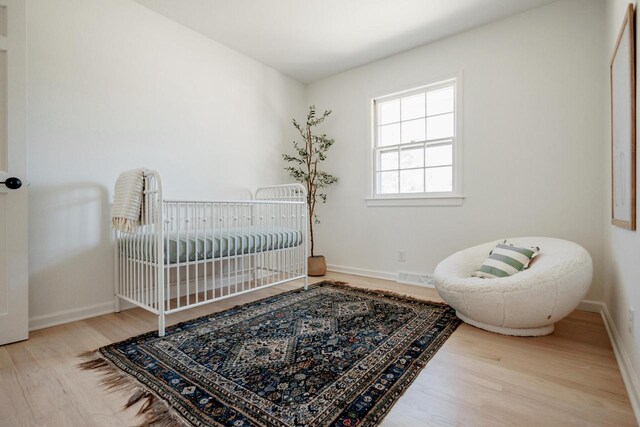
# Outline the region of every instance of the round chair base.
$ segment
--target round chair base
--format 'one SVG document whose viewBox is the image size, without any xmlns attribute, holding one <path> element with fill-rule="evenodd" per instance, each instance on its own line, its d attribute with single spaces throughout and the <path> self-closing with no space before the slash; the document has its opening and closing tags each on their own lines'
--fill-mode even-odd
<svg viewBox="0 0 640 427">
<path fill-rule="evenodd" d="M 466 316 L 458 311 L 455 312 L 457 316 L 466 323 L 471 325 L 488 331 L 505 335 L 518 336 L 542 336 L 550 334 L 554 331 L 554 324 L 552 324 L 536 328 L 510 328 L 491 325 L 476 321 Z"/>
</svg>

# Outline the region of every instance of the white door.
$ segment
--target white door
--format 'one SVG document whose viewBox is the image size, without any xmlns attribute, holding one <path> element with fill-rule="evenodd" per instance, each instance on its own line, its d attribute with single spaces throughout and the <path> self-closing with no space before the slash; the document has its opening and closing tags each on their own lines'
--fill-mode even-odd
<svg viewBox="0 0 640 427">
<path fill-rule="evenodd" d="M 28 338 L 28 273 L 27 226 L 28 214 L 27 208 L 28 192 L 27 179 L 26 102 L 26 0 L 0 0 L 0 183 L 0 253 L 0 345 Z"/>
</svg>

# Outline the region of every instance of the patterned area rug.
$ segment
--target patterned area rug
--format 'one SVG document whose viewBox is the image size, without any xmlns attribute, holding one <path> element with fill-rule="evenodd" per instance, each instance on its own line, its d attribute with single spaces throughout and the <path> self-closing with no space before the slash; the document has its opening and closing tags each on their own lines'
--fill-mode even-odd
<svg viewBox="0 0 640 427">
<path fill-rule="evenodd" d="M 132 395 L 125 408 L 145 399 L 140 411 L 145 417 L 144 425 L 247 426 L 363 426 L 376 425 L 459 324 L 455 311 L 447 305 L 404 297 L 386 292 L 362 290 L 340 283 L 322 282 L 303 289 L 291 291 L 173 326 L 162 339 L 152 332 L 101 348 L 98 357 L 79 365 L 85 369 L 95 369 L 104 373 L 102 381 L 107 388 L 130 391 Z"/>
</svg>

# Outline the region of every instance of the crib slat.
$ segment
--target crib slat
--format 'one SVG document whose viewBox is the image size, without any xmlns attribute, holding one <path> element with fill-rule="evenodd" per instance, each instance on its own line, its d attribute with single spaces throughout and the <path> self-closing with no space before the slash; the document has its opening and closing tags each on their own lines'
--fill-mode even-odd
<svg viewBox="0 0 640 427">
<path fill-rule="evenodd" d="M 181 242 L 180 233 L 182 233 L 181 217 L 180 212 L 180 208 L 177 203 L 175 206 L 175 213 L 176 217 L 175 222 L 175 239 L 177 243 L 174 249 L 176 256 L 176 263 L 174 266 L 175 284 L 174 288 L 175 294 L 173 300 L 172 298 L 174 308 L 178 308 L 180 304 L 180 274 L 182 269 L 179 264 L 182 256 L 180 250 Z"/>
<path fill-rule="evenodd" d="M 186 305 L 189 305 L 190 301 L 190 279 L 191 261 L 192 251 L 190 233 L 191 226 L 190 217 L 189 204 L 185 202 L 185 226 L 187 235 L 186 242 L 186 258 L 187 264 L 185 269 L 186 271 Z"/>
</svg>

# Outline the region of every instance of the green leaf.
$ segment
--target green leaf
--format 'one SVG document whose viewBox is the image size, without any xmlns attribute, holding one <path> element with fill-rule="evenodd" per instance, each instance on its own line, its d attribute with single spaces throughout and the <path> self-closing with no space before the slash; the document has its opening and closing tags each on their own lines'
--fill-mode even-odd
<svg viewBox="0 0 640 427">
<path fill-rule="evenodd" d="M 311 225 L 320 223 L 315 208 L 317 202 L 326 203 L 327 199 L 327 193 L 316 191 L 321 188 L 325 188 L 337 182 L 338 178 L 321 170 L 321 163 L 327 160 L 327 152 L 335 142 L 334 138 L 329 138 L 326 133 L 315 133 L 314 128 L 323 123 L 331 114 L 332 110 L 324 110 L 319 116 L 315 105 L 311 105 L 308 110 L 305 123 L 301 124 L 296 119 L 292 120 L 293 127 L 297 130 L 301 138 L 292 142 L 294 154 L 282 154 L 283 160 L 288 165 L 283 168 L 294 180 L 301 183 L 311 190 L 307 195 L 310 210 L 309 215 L 313 220 Z"/>
</svg>

